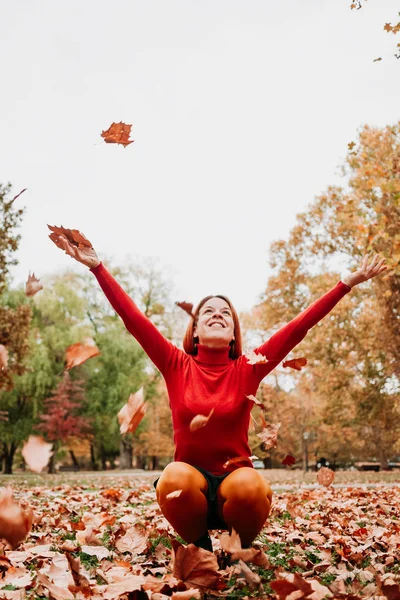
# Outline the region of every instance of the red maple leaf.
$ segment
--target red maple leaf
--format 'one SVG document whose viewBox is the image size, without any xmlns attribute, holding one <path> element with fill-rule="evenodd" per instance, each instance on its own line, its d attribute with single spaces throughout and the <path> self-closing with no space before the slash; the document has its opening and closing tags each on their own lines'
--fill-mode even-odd
<svg viewBox="0 0 400 600">
<path fill-rule="evenodd" d="M 101 138 L 102 136 L 106 143 L 117 143 L 122 145 L 125 147 L 133 142 L 135 140 L 128 140 L 131 132 L 132 124 L 126 124 L 122 122 L 117 123 L 113 122 L 109 128 L 101 133 Z"/>
<path fill-rule="evenodd" d="M 43 289 L 43 285 L 41 284 L 39 279 L 36 278 L 34 273 L 31 275 L 29 272 L 27 283 L 26 281 L 25 287 L 26 285 L 25 290 L 26 296 L 33 296 L 39 291 Z"/>
<path fill-rule="evenodd" d="M 299 371 L 307 364 L 307 359 L 303 357 L 299 358 L 297 358 L 282 362 L 282 366 L 285 367 L 289 367 Z"/>
<path fill-rule="evenodd" d="M 282 464 L 285 465 L 292 466 L 294 463 L 295 465 L 296 459 L 291 455 L 289 454 L 283 459 Z"/>
<path fill-rule="evenodd" d="M 67 348 L 66 353 L 66 370 L 68 370 L 83 363 L 90 358 L 100 355 L 100 351 L 93 341 L 89 338 L 85 338 L 84 343 L 79 342 L 72 345 Z"/>
<path fill-rule="evenodd" d="M 63 248 L 59 244 L 59 236 L 65 236 L 71 244 L 80 248 L 89 247 L 87 248 L 92 248 L 91 242 L 79 231 L 75 229 L 70 229 L 62 227 L 47 225 L 48 227 L 53 233 L 49 235 L 50 239 L 59 247 Z"/>
</svg>

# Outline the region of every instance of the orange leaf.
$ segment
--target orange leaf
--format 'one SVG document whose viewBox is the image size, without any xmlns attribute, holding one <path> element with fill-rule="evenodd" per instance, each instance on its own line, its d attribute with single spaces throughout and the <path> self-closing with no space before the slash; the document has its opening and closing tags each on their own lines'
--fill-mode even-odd
<svg viewBox="0 0 400 600">
<path fill-rule="evenodd" d="M 83 363 L 90 358 L 100 355 L 100 351 L 95 344 L 94 341 L 89 338 L 85 338 L 85 343 L 76 343 L 68 347 L 66 351 L 66 369 L 68 370 Z"/>
<path fill-rule="evenodd" d="M 12 489 L 9 487 L 0 492 L 0 538 L 3 538 L 7 540 L 13 548 L 17 546 L 19 542 L 25 539 L 31 528 L 33 516 L 31 509 L 23 510 L 13 499 Z"/>
<path fill-rule="evenodd" d="M 335 475 L 334 471 L 326 467 L 321 467 L 318 472 L 317 475 L 317 479 L 320 484 L 326 487 L 330 486 L 334 479 Z"/>
<path fill-rule="evenodd" d="M 356 145 L 356 143 L 352 141 L 353 142 L 348 143 L 348 148 L 349 150 L 353 150 L 353 149 Z"/>
<path fill-rule="evenodd" d="M 130 135 L 132 126 L 131 124 L 126 124 L 122 122 L 116 123 L 114 121 L 108 130 L 102 131 L 101 135 L 106 143 L 119 143 L 125 147 L 133 142 L 135 140 L 129 140 Z"/>
<path fill-rule="evenodd" d="M 185 302 L 175 302 L 175 304 L 181 308 L 188 314 L 193 318 L 194 318 L 193 311 L 193 304 L 189 303 L 184 301 Z"/>
<path fill-rule="evenodd" d="M 36 278 L 34 272 L 32 275 L 29 273 L 27 282 L 26 282 L 25 286 L 26 286 L 25 290 L 26 296 L 33 296 L 39 291 L 43 289 L 43 285 L 41 284 L 39 279 Z"/>
<path fill-rule="evenodd" d="M 4 369 L 5 370 L 7 369 L 8 363 L 8 351 L 6 347 L 4 345 L 0 344 L 0 371 Z"/>
<path fill-rule="evenodd" d="M 29 469 L 35 472 L 40 473 L 47 465 L 53 453 L 52 450 L 52 444 L 48 443 L 40 436 L 30 435 L 21 452 L 24 459 Z"/>
<path fill-rule="evenodd" d="M 177 489 L 179 490 L 175 490 L 166 495 L 166 499 L 171 499 L 176 498 L 180 496 L 183 490 L 181 489 Z"/>
<path fill-rule="evenodd" d="M 263 364 L 268 362 L 267 358 L 264 355 L 256 353 L 253 351 L 248 352 L 245 356 L 247 360 L 248 364 L 253 365 L 260 363 Z"/>
<path fill-rule="evenodd" d="M 294 463 L 295 465 L 296 459 L 291 455 L 289 454 L 283 459 L 282 464 L 285 465 L 292 466 Z"/>
<path fill-rule="evenodd" d="M 49 235 L 50 239 L 57 244 L 59 235 L 62 235 L 66 237 L 70 243 L 80 248 L 89 247 L 87 248 L 92 248 L 91 242 L 79 231 L 75 229 L 70 229 L 62 227 L 46 225 L 53 233 Z"/>
<path fill-rule="evenodd" d="M 265 450 L 273 448 L 277 446 L 277 439 L 278 431 L 281 426 L 281 423 L 271 424 L 267 423 L 261 432 L 256 435 L 264 442 L 265 446 Z"/>
<path fill-rule="evenodd" d="M 206 426 L 208 422 L 214 411 L 214 408 L 212 408 L 208 416 L 203 415 L 199 414 L 194 417 L 191 422 L 189 426 L 190 431 L 194 431 L 203 427 Z"/>
<path fill-rule="evenodd" d="M 147 407 L 144 401 L 143 388 L 141 388 L 135 393 L 130 395 L 127 402 L 118 413 L 118 419 L 120 426 L 120 433 L 123 434 L 129 432 L 134 432 L 145 414 Z"/>
<path fill-rule="evenodd" d="M 282 366 L 285 367 L 289 367 L 299 371 L 307 364 L 307 359 L 303 357 L 299 358 L 297 358 L 282 362 Z"/>
</svg>

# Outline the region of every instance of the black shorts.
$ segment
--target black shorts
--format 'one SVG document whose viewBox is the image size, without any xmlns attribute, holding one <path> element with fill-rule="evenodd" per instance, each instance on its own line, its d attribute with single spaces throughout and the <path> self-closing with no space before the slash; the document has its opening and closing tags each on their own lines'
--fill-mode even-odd
<svg viewBox="0 0 400 600">
<path fill-rule="evenodd" d="M 220 484 L 230 473 L 227 473 L 223 475 L 215 475 L 199 467 L 194 467 L 206 478 L 208 485 L 206 496 L 208 505 L 207 524 L 208 530 L 219 529 L 227 530 L 228 528 L 227 524 L 219 517 L 217 507 L 217 491 Z M 159 478 L 153 482 L 154 488 L 156 488 Z"/>
</svg>

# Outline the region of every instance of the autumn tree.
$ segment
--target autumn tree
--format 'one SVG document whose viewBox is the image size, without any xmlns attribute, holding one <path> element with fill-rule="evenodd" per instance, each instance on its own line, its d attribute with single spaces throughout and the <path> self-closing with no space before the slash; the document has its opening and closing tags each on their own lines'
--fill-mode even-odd
<svg viewBox="0 0 400 600">
<path fill-rule="evenodd" d="M 63 375 L 56 388 L 50 396 L 44 400 L 44 413 L 40 415 L 39 422 L 36 428 L 38 431 L 43 433 L 48 441 L 53 443 L 53 455 L 50 461 L 49 468 L 49 472 L 54 472 L 55 467 L 54 462 L 56 457 L 56 453 L 61 444 L 67 445 L 72 438 L 83 438 L 87 437 L 91 434 L 92 430 L 90 422 L 87 418 L 79 414 L 82 410 L 82 403 L 84 399 L 84 389 L 82 380 L 73 380 L 67 370 Z"/>
<path fill-rule="evenodd" d="M 400 145 L 399 126 L 380 129 L 365 127 L 360 134 L 358 144 L 352 143 L 343 173 L 347 180 L 345 187 L 332 186 L 312 203 L 307 211 L 299 215 L 287 241 L 279 240 L 271 246 L 271 265 L 274 271 L 261 304 L 253 311 L 259 320 L 258 326 L 271 333 L 271 328 L 287 322 L 339 280 L 340 274 L 332 272 L 340 264 L 352 270 L 358 267 L 365 252 L 379 252 L 387 257 L 389 268 L 385 275 L 353 289 L 326 318 L 315 327 L 296 350 L 308 358 L 309 364 L 304 375 L 314 393 L 325 399 L 325 413 L 323 424 L 334 429 L 337 421 L 344 431 L 357 431 L 358 443 L 353 438 L 353 451 L 378 457 L 383 468 L 388 458 L 397 451 L 399 402 L 399 330 L 399 298 L 400 282 L 398 272 L 400 260 Z"/>
</svg>

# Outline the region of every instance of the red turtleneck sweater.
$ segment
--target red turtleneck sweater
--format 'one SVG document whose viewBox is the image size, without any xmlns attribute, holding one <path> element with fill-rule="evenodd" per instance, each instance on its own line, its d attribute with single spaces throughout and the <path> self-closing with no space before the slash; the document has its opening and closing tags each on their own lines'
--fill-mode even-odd
<svg viewBox="0 0 400 600">
<path fill-rule="evenodd" d="M 164 376 L 168 391 L 173 423 L 175 450 L 174 459 L 202 468 L 214 474 L 223 474 L 242 466 L 252 466 L 250 459 L 247 463 L 232 463 L 224 468 L 224 464 L 228 459 L 236 457 L 249 457 L 251 453 L 248 443 L 248 432 L 251 408 L 255 405 L 246 396 L 255 395 L 261 380 L 281 362 L 286 356 L 306 335 L 309 329 L 329 313 L 338 302 L 351 288 L 341 282 L 315 302 L 254 351 L 267 357 L 269 363 L 250 365 L 244 355 L 235 360 L 229 359 L 229 348 L 215 349 L 199 345 L 197 356 L 188 355 L 166 339 L 149 319 L 145 316 L 102 264 L 91 269 L 112 306 L 122 319 L 127 329 L 136 339 L 152 361 Z M 195 415 L 208 415 L 212 407 L 214 411 L 206 426 L 191 432 L 188 426 Z"/>
</svg>

